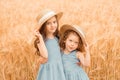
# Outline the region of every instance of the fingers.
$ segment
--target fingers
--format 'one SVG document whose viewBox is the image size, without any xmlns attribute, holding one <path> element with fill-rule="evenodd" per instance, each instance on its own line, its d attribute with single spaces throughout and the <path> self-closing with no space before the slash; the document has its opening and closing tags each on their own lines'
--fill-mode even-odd
<svg viewBox="0 0 120 80">
<path fill-rule="evenodd" d="M 89 46 L 86 40 L 84 44 L 85 51 L 89 50 Z"/>
<path fill-rule="evenodd" d="M 43 58 L 41 55 L 39 58 L 39 62 L 42 64 L 46 63 L 48 60 L 47 58 Z"/>
<path fill-rule="evenodd" d="M 37 29 L 36 31 L 35 29 L 34 34 L 36 37 L 40 37 L 40 33 Z"/>
<path fill-rule="evenodd" d="M 39 34 L 39 31 L 34 31 L 34 34 L 37 35 Z"/>
<path fill-rule="evenodd" d="M 81 65 L 81 63 L 79 62 L 77 62 L 77 65 Z"/>
</svg>

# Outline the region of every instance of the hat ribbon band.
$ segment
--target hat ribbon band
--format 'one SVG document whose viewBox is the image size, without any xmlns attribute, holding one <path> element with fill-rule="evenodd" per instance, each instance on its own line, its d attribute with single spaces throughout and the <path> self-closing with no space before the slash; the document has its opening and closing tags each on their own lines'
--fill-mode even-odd
<svg viewBox="0 0 120 80">
<path fill-rule="evenodd" d="M 39 20 L 38 24 L 42 23 L 43 21 L 52 15 L 55 15 L 55 13 L 51 11 L 51 12 L 48 13 Z"/>
</svg>

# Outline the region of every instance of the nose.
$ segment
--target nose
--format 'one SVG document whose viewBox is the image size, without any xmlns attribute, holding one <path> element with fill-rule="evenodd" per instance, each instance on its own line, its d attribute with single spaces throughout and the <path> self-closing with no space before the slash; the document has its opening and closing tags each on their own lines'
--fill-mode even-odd
<svg viewBox="0 0 120 80">
<path fill-rule="evenodd" d="M 75 43 L 71 42 L 71 46 L 74 46 L 74 44 Z"/>
</svg>

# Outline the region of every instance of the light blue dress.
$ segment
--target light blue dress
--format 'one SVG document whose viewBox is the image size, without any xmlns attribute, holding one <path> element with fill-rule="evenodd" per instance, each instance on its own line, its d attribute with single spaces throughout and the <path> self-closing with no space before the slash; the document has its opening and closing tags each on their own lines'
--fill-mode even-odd
<svg viewBox="0 0 120 80">
<path fill-rule="evenodd" d="M 62 58 L 63 62 L 64 69 L 65 73 L 66 80 L 89 80 L 89 79 L 86 73 L 85 72 L 85 71 L 76 63 L 81 62 L 77 59 L 76 54 L 77 51 L 76 50 L 74 51 L 70 52 L 72 53 L 67 54 L 63 54 Z"/>
<path fill-rule="evenodd" d="M 38 72 L 37 79 L 38 80 L 65 80 L 65 77 L 63 68 L 62 59 L 60 51 L 60 48 L 58 43 L 58 39 L 56 37 L 53 39 L 47 39 L 45 42 L 45 44 L 47 48 L 48 52 L 48 62 L 44 64 L 41 64 Z"/>
</svg>

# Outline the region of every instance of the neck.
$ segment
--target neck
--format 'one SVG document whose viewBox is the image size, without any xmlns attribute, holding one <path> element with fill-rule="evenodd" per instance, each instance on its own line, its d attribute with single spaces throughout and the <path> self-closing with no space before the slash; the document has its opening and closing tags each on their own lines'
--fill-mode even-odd
<svg viewBox="0 0 120 80">
<path fill-rule="evenodd" d="M 53 34 L 47 34 L 47 38 L 52 39 L 55 37 Z"/>
<path fill-rule="evenodd" d="M 64 50 L 65 55 L 66 54 L 69 54 L 71 52 L 67 50 Z"/>
</svg>

